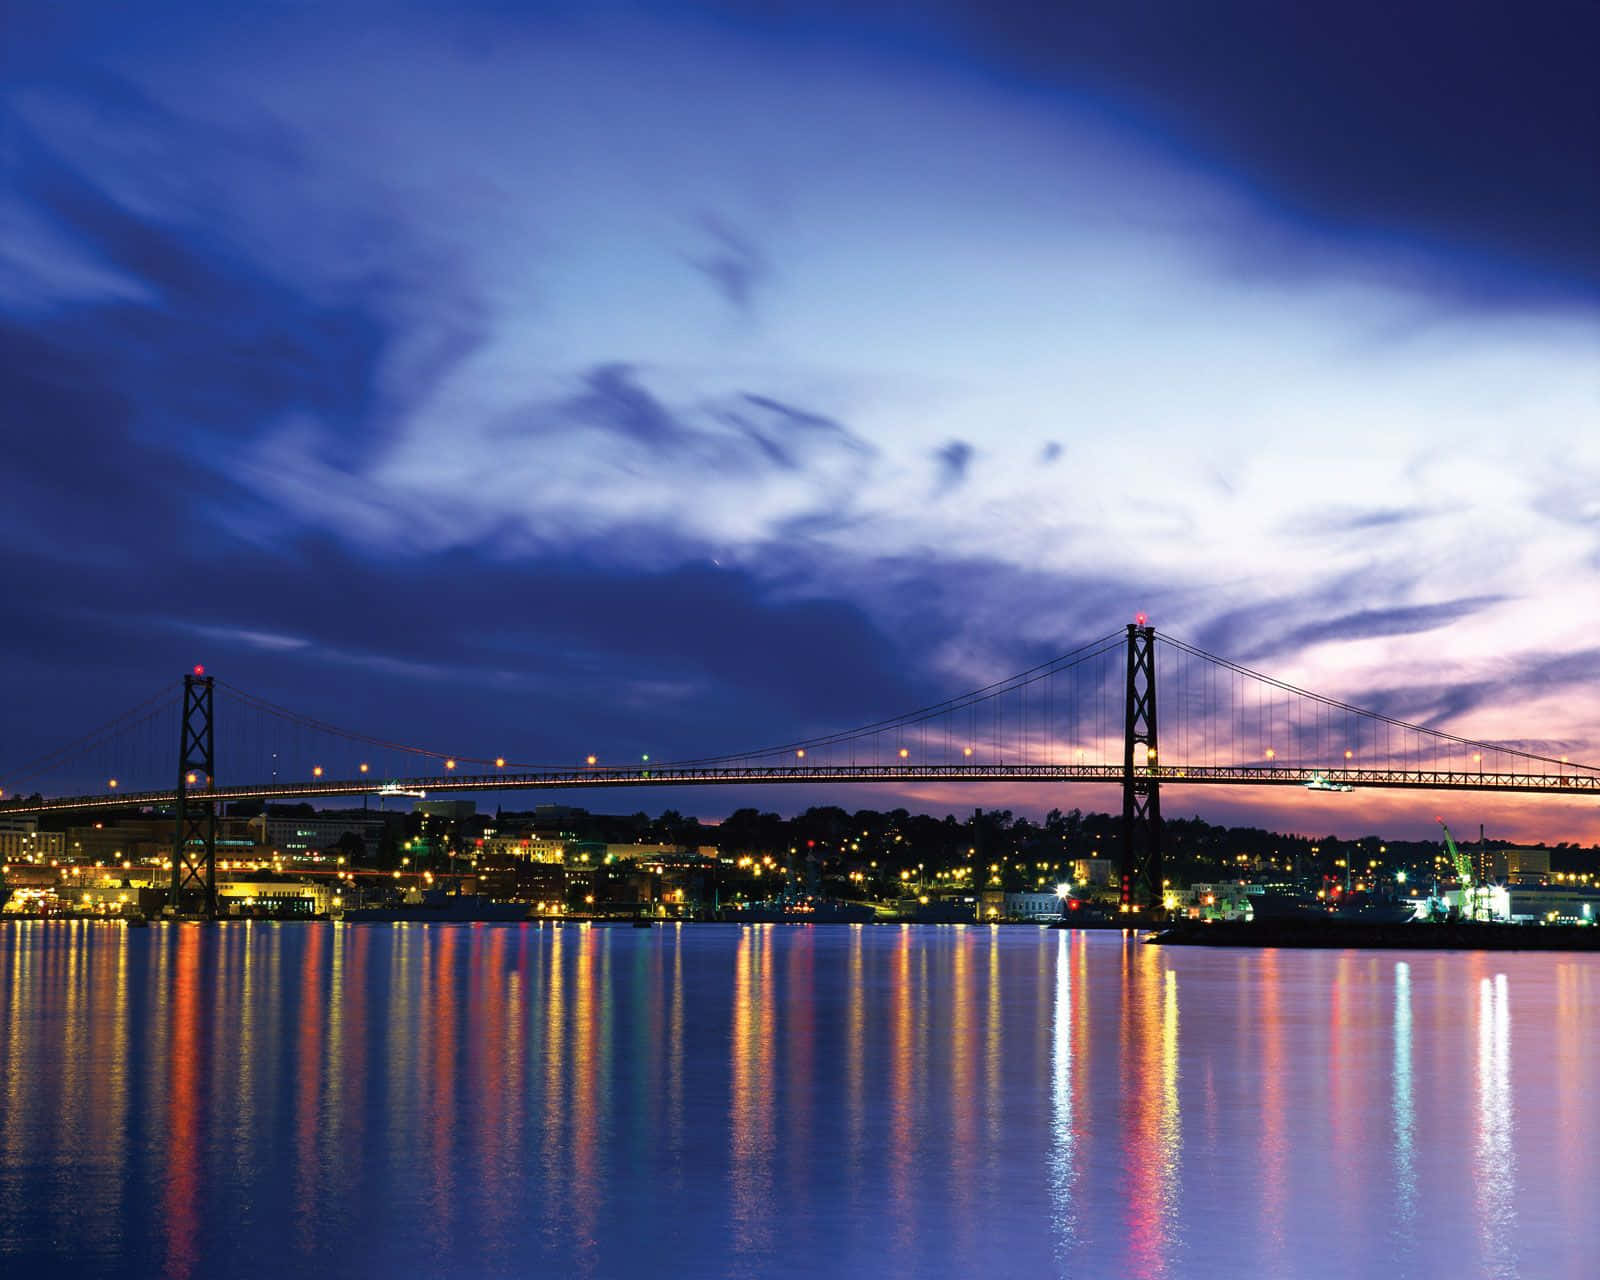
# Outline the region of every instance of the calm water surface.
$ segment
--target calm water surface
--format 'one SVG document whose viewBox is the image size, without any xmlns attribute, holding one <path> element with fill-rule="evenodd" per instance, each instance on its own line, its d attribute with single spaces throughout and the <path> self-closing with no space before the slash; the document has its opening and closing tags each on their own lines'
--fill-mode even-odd
<svg viewBox="0 0 1600 1280">
<path fill-rule="evenodd" d="M 1600 956 L 1163 950 L 1111 935 L 962 927 L 662 927 L 222 925 L 152 927 L 34 922 L 0 927 L 0 1275 L 673 1275 L 1593 1277 L 1600 1274 Z"/>
</svg>

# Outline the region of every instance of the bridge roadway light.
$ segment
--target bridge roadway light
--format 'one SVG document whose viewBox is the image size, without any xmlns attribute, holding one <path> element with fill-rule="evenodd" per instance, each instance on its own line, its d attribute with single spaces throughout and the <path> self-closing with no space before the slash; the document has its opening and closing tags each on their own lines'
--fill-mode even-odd
<svg viewBox="0 0 1600 1280">
<path fill-rule="evenodd" d="M 456 766 L 456 761 L 452 758 L 447 758 L 445 762 L 445 766 L 447 770 L 453 770 Z"/>
<path fill-rule="evenodd" d="M 597 765 L 597 758 L 593 753 L 587 756 L 586 761 L 587 765 L 592 766 Z"/>
<path fill-rule="evenodd" d="M 322 777 L 324 771 L 322 766 L 318 765 L 313 767 L 312 773 L 314 778 L 318 778 Z"/>
<path fill-rule="evenodd" d="M 504 768 L 506 762 L 504 757 L 496 757 L 495 764 L 497 768 Z"/>
<path fill-rule="evenodd" d="M 118 787 L 118 781 L 115 777 L 108 780 L 108 788 L 114 790 Z"/>
<path fill-rule="evenodd" d="M 805 749 L 801 748 L 802 749 L 797 749 L 796 754 L 797 759 L 804 759 L 806 755 Z"/>
<path fill-rule="evenodd" d="M 365 774 L 369 772 L 369 764 L 364 762 L 359 765 L 359 773 Z"/>
<path fill-rule="evenodd" d="M 907 748 L 903 747 L 899 749 L 899 756 L 902 760 L 908 758 L 909 752 Z"/>
<path fill-rule="evenodd" d="M 1265 759 L 1275 759 L 1276 753 L 1274 748 L 1269 747 L 1265 749 Z"/>
</svg>

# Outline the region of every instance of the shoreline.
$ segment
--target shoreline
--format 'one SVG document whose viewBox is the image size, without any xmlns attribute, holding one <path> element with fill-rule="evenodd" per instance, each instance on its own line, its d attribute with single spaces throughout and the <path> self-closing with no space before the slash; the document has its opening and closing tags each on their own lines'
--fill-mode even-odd
<svg viewBox="0 0 1600 1280">
<path fill-rule="evenodd" d="M 1281 921 L 1255 921 L 1181 922 L 1150 934 L 1146 940 L 1157 945 L 1254 948 L 1497 951 L 1600 951 L 1600 927 L 1577 925 L 1526 925 L 1480 922 L 1409 922 L 1389 924 L 1331 920 L 1289 920 Z"/>
</svg>

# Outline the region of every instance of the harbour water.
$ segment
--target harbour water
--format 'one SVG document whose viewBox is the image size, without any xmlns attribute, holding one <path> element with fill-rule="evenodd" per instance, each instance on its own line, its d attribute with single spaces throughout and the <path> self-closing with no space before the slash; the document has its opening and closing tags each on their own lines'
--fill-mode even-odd
<svg viewBox="0 0 1600 1280">
<path fill-rule="evenodd" d="M 1600 1275 L 1600 958 L 1592 955 L 1247 951 L 1154 948 L 1120 934 L 970 927 L 371 925 L 236 923 L 212 926 L 22 922 L 0 928 L 0 1274 L 11 1276 L 673 1275 L 698 1276 L 1572 1277 Z"/>
</svg>

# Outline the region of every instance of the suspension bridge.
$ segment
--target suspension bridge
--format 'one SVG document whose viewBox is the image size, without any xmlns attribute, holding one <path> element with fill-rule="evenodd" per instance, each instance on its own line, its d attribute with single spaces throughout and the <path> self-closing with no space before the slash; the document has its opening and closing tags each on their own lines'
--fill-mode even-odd
<svg viewBox="0 0 1600 1280">
<path fill-rule="evenodd" d="M 1475 740 L 1305 690 L 1159 632 L 1143 619 L 1012 677 L 876 723 L 729 754 L 658 762 L 646 757 L 620 764 L 590 753 L 573 762 L 536 764 L 397 743 L 324 722 L 235 687 L 199 667 L 94 731 L 0 777 L 0 815 L 144 808 L 171 809 L 175 818 L 172 900 L 214 912 L 215 819 L 228 802 L 439 793 L 766 784 L 1089 783 L 1122 787 L 1122 902 L 1129 911 L 1159 903 L 1162 880 L 1160 791 L 1171 786 L 1296 786 L 1318 791 L 1369 789 L 1463 790 L 1600 796 L 1600 767 L 1571 762 L 1516 742 Z M 171 743 L 178 742 L 175 782 Z"/>
</svg>

